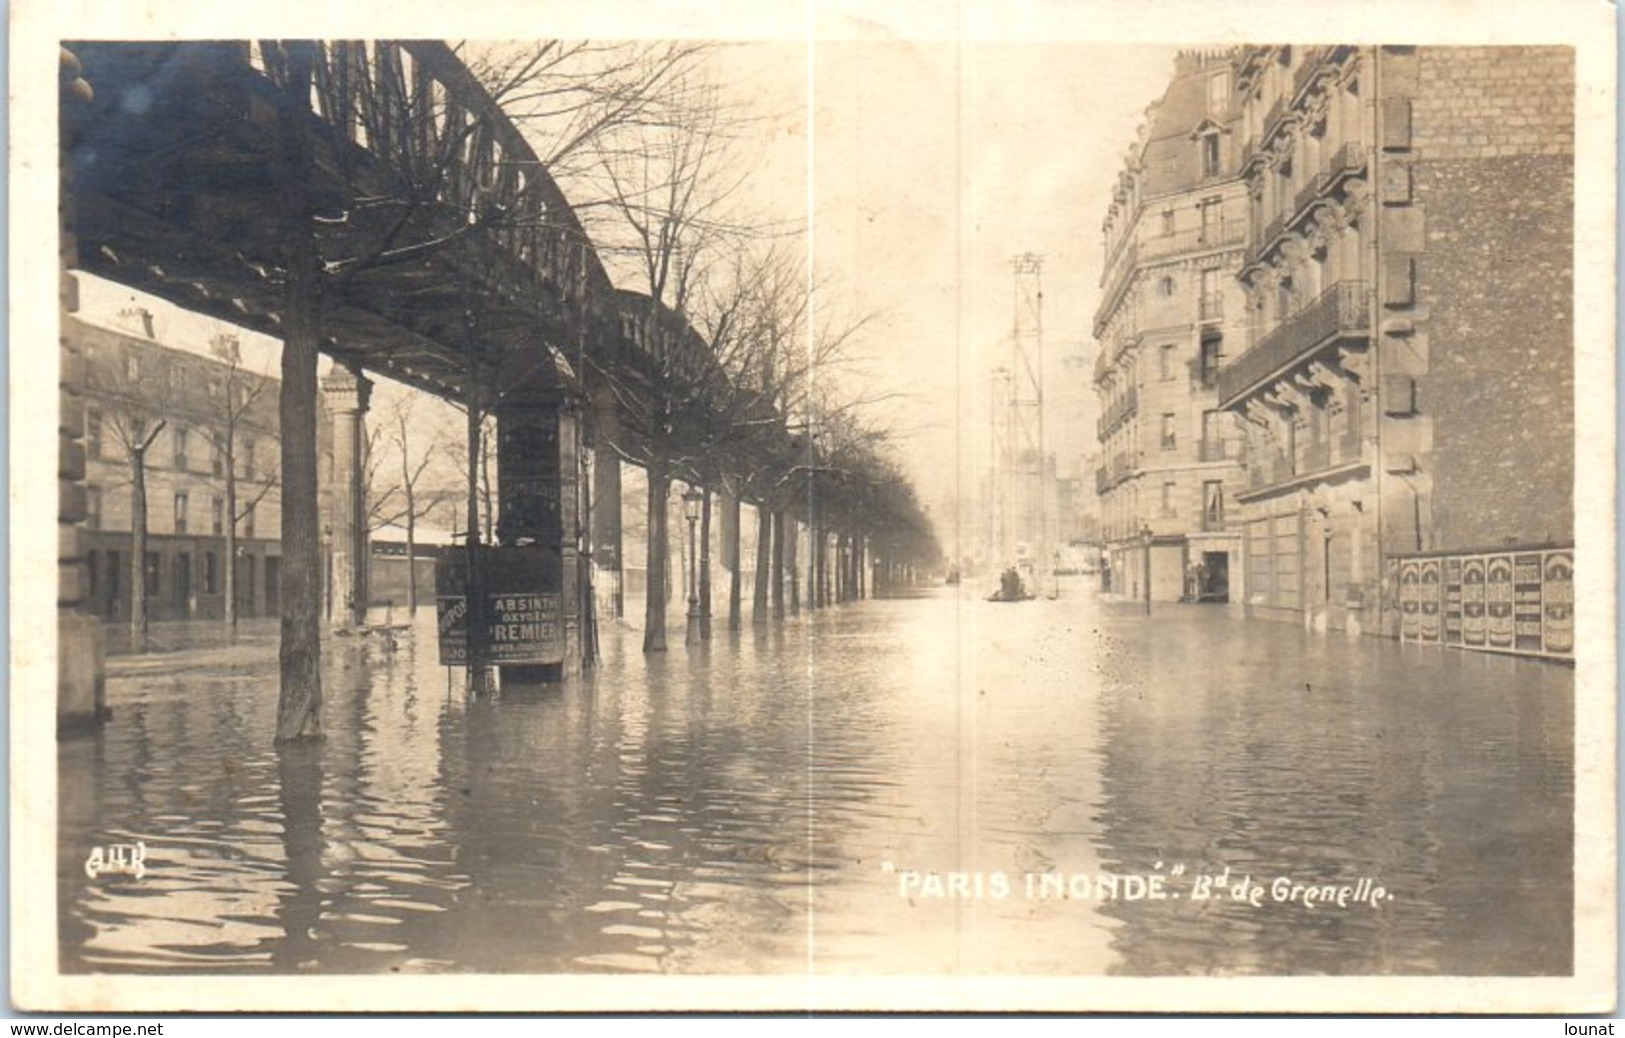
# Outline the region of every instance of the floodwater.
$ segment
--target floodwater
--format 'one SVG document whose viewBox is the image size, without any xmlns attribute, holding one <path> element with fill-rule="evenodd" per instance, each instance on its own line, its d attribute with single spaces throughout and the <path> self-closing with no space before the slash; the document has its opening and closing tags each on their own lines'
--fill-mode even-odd
<svg viewBox="0 0 1625 1038">
<path fill-rule="evenodd" d="M 394 651 L 349 637 L 327 645 L 326 740 L 315 748 L 274 749 L 275 627 L 249 626 L 235 646 L 112 659 L 109 691 L 115 718 L 101 733 L 60 742 L 59 914 L 64 972 L 351 973 L 405 972 L 989 975 L 1568 974 L 1572 966 L 1573 671 L 1561 666 L 1303 632 L 1289 626 L 1228 618 L 1221 607 L 1160 607 L 1152 618 L 1098 599 L 1080 577 L 1053 599 L 994 605 L 956 588 L 853 604 L 730 636 L 721 620 L 709 646 L 685 650 L 679 621 L 669 653 L 644 658 L 636 631 L 605 624 L 603 663 L 582 680 L 472 700 L 434 658 L 432 609 Z M 86 874 L 93 849 L 141 842 L 143 875 Z"/>
</svg>

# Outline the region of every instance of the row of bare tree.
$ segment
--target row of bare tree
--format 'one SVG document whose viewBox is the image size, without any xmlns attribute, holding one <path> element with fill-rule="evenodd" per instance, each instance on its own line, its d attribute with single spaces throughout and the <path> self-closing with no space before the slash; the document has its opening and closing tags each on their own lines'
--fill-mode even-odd
<svg viewBox="0 0 1625 1038">
<path fill-rule="evenodd" d="M 921 533 L 900 473 L 883 460 L 885 435 L 839 373 L 867 322 L 823 310 L 819 279 L 788 226 L 749 211 L 742 188 L 754 166 L 747 152 L 757 118 L 729 99 L 707 74 L 715 50 L 705 44 L 569 44 L 553 41 L 526 47 L 461 47 L 459 55 L 567 193 L 606 268 L 647 295 L 649 329 L 675 324 L 704 349 L 655 350 L 657 395 L 634 393 L 609 369 L 579 372 L 587 384 L 605 384 L 628 410 L 636 436 L 602 435 L 593 446 L 647 470 L 650 502 L 648 648 L 663 647 L 667 532 L 662 517 L 673 479 L 707 489 L 706 524 L 712 491 L 757 504 L 764 544 L 781 554 L 789 515 L 799 515 L 814 532 L 852 531 L 891 511 L 895 529 Z M 280 398 L 283 566 L 278 741 L 321 736 L 319 532 L 316 443 L 318 353 L 325 341 L 328 304 L 375 274 L 481 238 L 498 239 L 540 211 L 467 186 L 470 155 L 491 147 L 484 128 L 443 92 L 416 89 L 389 49 L 352 48 L 336 63 L 317 43 L 289 41 L 256 44 L 264 73 L 276 83 L 283 335 Z M 352 198 L 317 197 L 311 105 L 349 96 L 335 80 L 354 74 L 392 95 L 387 105 L 362 90 L 342 119 L 357 120 L 369 148 L 391 151 L 388 178 L 358 181 Z M 381 495 L 377 515 L 394 512 L 410 529 L 428 506 L 418 494 L 430 453 L 408 446 L 410 418 L 394 418 L 401 475 L 393 495 Z M 466 473 L 471 527 L 477 524 L 482 402 L 471 397 Z M 479 302 L 470 288 L 466 318 L 471 338 L 479 336 Z"/>
</svg>

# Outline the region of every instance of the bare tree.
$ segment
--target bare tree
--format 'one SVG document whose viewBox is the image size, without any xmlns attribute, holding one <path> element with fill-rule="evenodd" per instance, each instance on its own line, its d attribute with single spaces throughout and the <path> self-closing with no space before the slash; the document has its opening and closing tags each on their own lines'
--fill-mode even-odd
<svg viewBox="0 0 1625 1038">
<path fill-rule="evenodd" d="M 138 350 L 125 353 L 115 366 L 92 365 L 87 371 L 87 380 L 102 404 L 103 429 L 126 460 L 131 498 L 131 631 L 133 645 L 143 647 L 149 626 L 149 595 L 147 561 L 149 524 L 147 478 L 148 452 L 168 423 L 164 416 L 170 411 L 174 397 L 172 368 L 158 357 Z M 150 315 L 142 315 L 148 322 L 148 336 L 151 336 Z"/>
<path fill-rule="evenodd" d="M 546 177 L 527 176 L 513 162 L 499 161 L 491 114 L 469 110 L 478 100 L 431 83 L 419 62 L 438 60 L 428 50 L 405 45 L 282 41 L 256 43 L 264 74 L 279 88 L 277 105 L 280 149 L 277 165 L 283 281 L 281 422 L 285 489 L 283 510 L 284 582 L 278 741 L 318 737 L 321 733 L 320 626 L 320 558 L 317 543 L 315 436 L 317 352 L 325 340 L 326 311 L 333 300 L 347 298 L 377 273 L 422 261 L 464 243 L 547 222 Z M 356 177 L 346 197 L 317 192 L 315 143 L 309 131 L 315 105 L 328 123 L 348 133 L 378 158 L 375 177 Z M 555 45 L 515 64 L 486 66 L 483 87 L 498 104 L 560 96 L 555 63 L 568 53 Z M 620 107 L 579 108 L 584 121 L 552 153 L 561 158 L 584 147 L 618 120 L 643 117 L 636 96 L 654 97 L 664 89 L 664 72 L 645 80 L 641 96 L 634 88 L 639 79 L 630 69 L 624 79 L 635 96 Z M 333 161 L 352 164 L 355 151 L 339 148 Z"/>
<path fill-rule="evenodd" d="M 376 429 L 369 437 L 365 478 L 368 489 L 369 529 L 374 531 L 391 526 L 401 526 L 405 532 L 408 569 L 408 613 L 415 616 L 418 602 L 416 559 L 416 523 L 444 503 L 445 491 L 424 486 L 432 464 L 441 452 L 441 441 L 432 431 L 426 443 L 414 432 L 420 427 L 414 416 L 415 397 L 403 396 L 396 400 L 385 420 L 388 429 Z M 387 463 L 393 472 L 387 483 L 379 469 Z M 387 437 L 389 451 L 380 450 L 380 437 Z"/>
<path fill-rule="evenodd" d="M 251 470 L 244 473 L 258 484 L 249 501 L 239 509 L 237 451 L 239 433 L 248 422 L 250 413 L 272 381 L 244 372 L 240 342 L 234 334 L 221 332 L 210 337 L 209 354 L 222 364 L 225 370 L 215 397 L 215 421 L 208 433 L 217 456 L 224 497 L 222 530 L 224 537 L 224 622 L 234 628 L 238 620 L 236 570 L 238 524 L 276 484 L 275 471 L 263 476 Z"/>
</svg>

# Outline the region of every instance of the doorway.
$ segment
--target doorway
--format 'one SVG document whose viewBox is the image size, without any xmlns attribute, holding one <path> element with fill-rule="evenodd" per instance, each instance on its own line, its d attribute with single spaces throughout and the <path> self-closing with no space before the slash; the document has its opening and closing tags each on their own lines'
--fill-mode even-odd
<svg viewBox="0 0 1625 1038">
<path fill-rule="evenodd" d="M 1225 603 L 1229 602 L 1228 579 L 1228 552 L 1205 551 L 1202 555 L 1199 578 L 1198 601 Z"/>
</svg>

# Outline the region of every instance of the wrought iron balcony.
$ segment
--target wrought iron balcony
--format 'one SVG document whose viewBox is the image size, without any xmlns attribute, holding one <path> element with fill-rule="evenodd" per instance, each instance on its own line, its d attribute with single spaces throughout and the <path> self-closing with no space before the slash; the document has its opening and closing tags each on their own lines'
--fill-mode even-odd
<svg viewBox="0 0 1625 1038">
<path fill-rule="evenodd" d="M 1265 141 L 1272 139 L 1287 110 L 1287 98 L 1283 96 L 1276 99 L 1268 111 L 1263 122 L 1263 131 L 1260 138 Z"/>
<path fill-rule="evenodd" d="M 1294 205 L 1294 224 L 1301 218 L 1311 204 L 1324 194 L 1329 184 L 1329 177 L 1324 173 L 1317 173 L 1310 177 L 1297 193 Z"/>
<path fill-rule="evenodd" d="M 1123 395 L 1106 408 L 1097 425 L 1098 438 L 1103 439 L 1137 410 L 1137 389 L 1131 385 Z"/>
<path fill-rule="evenodd" d="M 1369 333 L 1369 311 L 1371 296 L 1368 284 L 1362 281 L 1342 281 L 1327 289 L 1315 301 L 1284 320 L 1220 372 L 1218 392 L 1220 406 L 1229 407 L 1330 342 L 1345 338 L 1366 337 Z"/>
<path fill-rule="evenodd" d="M 1321 72 L 1327 68 L 1326 61 L 1327 47 L 1313 47 L 1304 49 L 1304 57 L 1294 76 L 1294 95 L 1301 96 L 1306 88 Z"/>
<path fill-rule="evenodd" d="M 1215 225 L 1186 229 L 1176 233 L 1147 238 L 1138 244 L 1138 258 L 1144 261 L 1154 260 L 1169 255 L 1206 250 L 1241 244 L 1246 240 L 1247 229 L 1243 221 L 1224 221 Z"/>
<path fill-rule="evenodd" d="M 1248 252 L 1249 261 L 1259 261 L 1279 236 L 1286 223 L 1288 213 L 1277 213 L 1270 220 L 1266 222 L 1261 232 L 1250 238 Z"/>
</svg>

